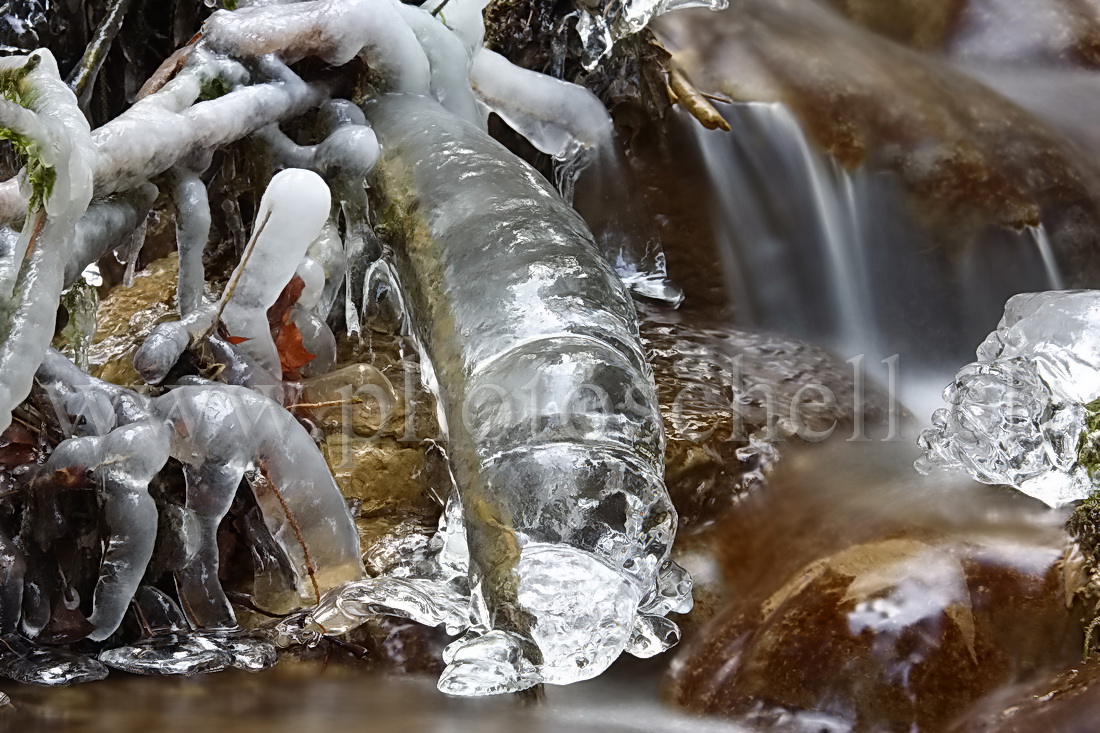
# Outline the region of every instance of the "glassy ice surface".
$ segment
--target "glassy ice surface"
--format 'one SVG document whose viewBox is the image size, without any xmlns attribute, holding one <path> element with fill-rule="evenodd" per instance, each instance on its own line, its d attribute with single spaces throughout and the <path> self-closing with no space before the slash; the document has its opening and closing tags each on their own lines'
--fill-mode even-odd
<svg viewBox="0 0 1100 733">
<path fill-rule="evenodd" d="M 1100 395 L 1100 291 L 1053 291 L 1018 295 L 1009 300 L 1002 321 L 977 350 L 978 361 L 963 368 L 943 394 L 948 405 L 933 415 L 933 427 L 923 432 L 919 441 L 926 455 L 917 462 L 917 469 L 927 473 L 935 467 L 963 468 L 979 481 L 991 484 L 1008 484 L 1054 507 L 1087 497 L 1095 488 L 1081 448 L 1085 445 L 1086 421 L 1097 409 L 1091 405 Z"/>
<path fill-rule="evenodd" d="M 652 378 L 642 350 L 631 298 L 576 212 L 532 169 L 510 156 L 478 127 L 458 119 L 427 98 L 396 96 L 379 99 L 366 110 L 391 163 L 378 185 L 390 197 L 412 189 L 423 204 L 419 213 L 401 222 L 406 241 L 392 263 L 424 355 L 426 379 L 439 398 L 456 486 L 434 544 L 436 562 L 416 577 L 360 580 L 331 593 L 306 619 L 282 626 L 287 638 L 310 642 L 319 633 L 338 633 L 379 612 L 388 612 L 467 634 L 448 647 L 439 688 L 451 694 L 484 695 L 520 690 L 541 682 L 564 684 L 596 676 L 624 651 L 647 657 L 670 646 L 678 636 L 673 623 L 652 617 L 690 609 L 690 579 L 667 559 L 677 519 L 662 482 L 664 441 Z"/>
</svg>

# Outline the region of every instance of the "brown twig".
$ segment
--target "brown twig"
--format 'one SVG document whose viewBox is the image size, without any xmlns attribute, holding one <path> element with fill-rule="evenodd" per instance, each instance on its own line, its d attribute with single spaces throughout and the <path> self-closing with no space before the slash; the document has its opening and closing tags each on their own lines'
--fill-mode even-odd
<svg viewBox="0 0 1100 733">
<path fill-rule="evenodd" d="M 681 70 L 674 65 L 670 64 L 668 78 L 668 89 L 670 98 L 673 103 L 679 102 L 682 107 L 708 129 L 730 131 L 731 129 L 728 123 L 711 103 L 707 96 L 694 87 Z"/>
<path fill-rule="evenodd" d="M 286 408 L 289 410 L 296 409 L 315 409 L 331 407 L 336 407 L 346 405 L 354 405 L 363 404 L 363 400 L 357 397 L 352 399 L 312 403 L 299 403 L 290 405 Z"/>
<path fill-rule="evenodd" d="M 293 515 L 288 504 L 279 489 L 269 477 L 262 463 L 259 468 L 265 484 L 265 488 L 270 488 L 279 502 L 299 544 L 302 549 L 307 571 L 315 593 L 317 604 L 321 599 L 321 593 L 316 576 L 316 572 L 311 555 L 303 534 Z"/>
</svg>

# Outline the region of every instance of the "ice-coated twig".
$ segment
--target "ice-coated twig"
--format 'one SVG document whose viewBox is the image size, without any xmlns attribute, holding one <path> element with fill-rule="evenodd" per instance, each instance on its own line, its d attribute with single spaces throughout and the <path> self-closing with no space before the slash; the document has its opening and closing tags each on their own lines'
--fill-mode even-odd
<svg viewBox="0 0 1100 733">
<path fill-rule="evenodd" d="M 0 273 L 5 279 L 0 285 L 0 430 L 10 425 L 11 411 L 29 394 L 34 374 L 53 335 L 57 308 L 63 286 L 70 242 L 74 239 L 77 220 L 86 212 L 91 196 L 91 161 L 93 154 L 87 121 L 77 107 L 76 98 L 59 77 L 55 61 L 49 51 L 39 51 L 31 60 L 13 61 L 5 58 L 0 66 L 0 73 L 18 74 L 25 105 L 35 114 L 48 136 L 50 156 L 42 159 L 37 183 L 36 208 L 29 213 L 8 265 Z M 30 153 L 31 157 L 42 155 L 36 145 Z"/>
<path fill-rule="evenodd" d="M 128 110 L 92 133 L 95 189 L 98 197 L 133 188 L 168 170 L 181 160 L 199 151 L 215 149 L 240 139 L 272 123 L 297 116 L 322 101 L 324 92 L 305 83 L 274 57 L 260 59 L 260 68 L 272 81 L 240 87 L 221 97 L 191 104 L 198 96 L 205 74 L 198 71 L 173 80 L 160 91 L 141 100 Z M 0 221 L 13 221 L 25 215 L 28 196 L 20 191 L 17 180 L 0 183 Z M 195 52 L 195 64 L 210 69 L 210 73 L 239 75 L 242 67 Z"/>
<path fill-rule="evenodd" d="M 500 116 L 507 124 L 532 143 L 537 149 L 561 162 L 566 162 L 593 147 L 614 145 L 614 129 L 610 115 L 596 96 L 584 87 L 516 66 L 497 53 L 483 48 L 475 57 L 470 74 L 470 81 L 479 100 Z"/>
<path fill-rule="evenodd" d="M 187 485 L 187 507 L 199 518 L 201 532 L 195 559 L 177 574 L 177 584 L 185 612 L 197 627 L 220 628 L 234 624 L 232 611 L 218 580 L 217 526 L 227 513 L 246 470 L 260 472 L 252 488 L 268 529 L 296 571 L 296 589 L 301 599 L 318 600 L 318 593 L 363 576 L 357 530 L 323 457 L 305 429 L 277 403 L 250 390 L 232 385 L 182 386 L 153 401 L 153 411 L 174 426 L 172 455 L 183 463 Z"/>
<path fill-rule="evenodd" d="M 83 415 L 89 436 L 64 441 L 51 459 L 57 468 L 77 466 L 94 470 L 102 486 L 112 536 L 96 596 L 96 638 L 104 638 L 120 607 L 124 611 L 145 570 L 156 529 L 156 509 L 145 498 L 144 489 L 170 455 L 185 466 L 187 510 L 196 529 L 194 554 L 176 576 L 183 608 L 194 627 L 223 629 L 235 626 L 234 615 L 218 579 L 217 531 L 247 471 L 256 471 L 261 478 L 251 483 L 263 520 L 294 573 L 292 590 L 304 601 L 316 601 L 321 593 L 363 576 L 355 524 L 321 454 L 307 431 L 279 404 L 249 389 L 212 383 L 179 387 L 153 399 L 88 376 L 57 351 L 49 350 L 37 377 L 69 415 Z"/>
<path fill-rule="evenodd" d="M 83 56 L 72 74 L 69 82 L 82 107 L 86 107 L 94 89 L 96 79 L 105 61 L 114 40 L 122 25 L 133 0 L 112 0 Z"/>
<path fill-rule="evenodd" d="M 205 43 L 215 50 L 251 57 L 277 53 L 287 64 L 311 55 L 334 65 L 342 65 L 361 54 L 390 90 L 397 92 L 429 93 L 430 66 L 428 59 L 413 32 L 401 18 L 398 0 L 308 0 L 296 3 L 243 8 L 235 12 L 218 11 L 209 18 L 203 28 Z"/>
<path fill-rule="evenodd" d="M 604 198 L 581 210 L 588 215 L 598 243 L 623 280 L 634 290 L 644 296 L 678 305 L 683 299 L 682 292 L 667 279 L 663 251 L 652 232 L 638 193 L 631 188 L 623 154 L 616 141 L 611 117 L 597 97 L 586 88 L 516 66 L 500 55 L 483 49 L 475 57 L 470 78 L 479 100 L 537 148 L 556 159 L 559 190 L 571 202 L 575 183 L 584 170 L 594 181 L 592 188 Z"/>
<path fill-rule="evenodd" d="M 467 45 L 453 32 L 436 18 L 413 6 L 399 5 L 402 16 L 415 35 L 428 58 L 431 70 L 430 91 L 437 100 L 456 115 L 474 124 L 483 125 L 484 121 L 471 89 L 469 78 L 472 58 L 479 52 L 484 29 L 480 17 L 480 7 L 477 12 L 477 26 L 480 30 L 473 45 Z M 448 15 L 448 19 L 454 22 L 460 14 Z M 469 5 L 469 3 L 456 3 L 456 12 L 460 5 Z"/>
</svg>

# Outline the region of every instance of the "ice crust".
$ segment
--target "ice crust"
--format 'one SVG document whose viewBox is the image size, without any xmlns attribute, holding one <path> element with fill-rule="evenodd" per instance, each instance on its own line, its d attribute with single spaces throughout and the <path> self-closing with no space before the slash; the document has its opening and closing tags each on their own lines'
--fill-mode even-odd
<svg viewBox="0 0 1100 733">
<path fill-rule="evenodd" d="M 948 407 L 935 411 L 932 427 L 921 434 L 919 443 L 926 453 L 917 463 L 918 470 L 926 473 L 936 468 L 962 468 L 983 483 L 1010 485 L 1055 507 L 1090 496 L 1096 485 L 1079 455 L 1087 418 L 1097 410 L 1092 404 L 1100 395 L 1100 291 L 1053 291 L 1017 295 L 1010 299 L 997 329 L 977 349 L 977 361 L 964 367 L 943 393 Z"/>
</svg>

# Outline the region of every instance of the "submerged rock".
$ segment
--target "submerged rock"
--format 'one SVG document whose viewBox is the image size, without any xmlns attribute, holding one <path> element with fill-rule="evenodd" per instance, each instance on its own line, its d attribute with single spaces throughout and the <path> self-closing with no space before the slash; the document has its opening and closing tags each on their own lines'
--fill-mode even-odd
<svg viewBox="0 0 1100 733">
<path fill-rule="evenodd" d="M 807 566 L 752 613 L 737 609 L 720 617 L 674 665 L 670 694 L 681 704 L 695 711 L 744 716 L 760 724 L 819 716 L 859 730 L 888 729 L 937 730 L 979 696 L 1041 669 L 1070 662 L 1080 650 L 1081 631 L 1066 610 L 1058 550 L 1021 543 L 894 539 L 858 545 Z"/>
<path fill-rule="evenodd" d="M 733 329 L 689 316 L 682 318 L 651 310 L 642 324 L 642 336 L 653 368 L 667 437 L 666 482 L 684 529 L 714 522 L 746 492 L 759 487 L 780 458 L 781 449 L 825 441 L 833 436 L 848 438 L 885 435 L 893 418 L 896 428 L 909 419 L 909 414 L 875 386 L 856 386 L 853 368 L 822 349 L 785 337 Z"/>
<path fill-rule="evenodd" d="M 948 729 L 954 733 L 1049 731 L 1081 733 L 1094 730 L 1100 710 L 1100 664 L 1094 659 L 1060 674 L 1045 676 L 1038 680 L 999 691 L 982 699 L 952 723 Z"/>
<path fill-rule="evenodd" d="M 1063 669 L 1080 657 L 1086 608 L 1074 595 L 1086 581 L 1068 559 L 1067 540 L 1060 526 L 1065 514 L 1048 512 L 1031 499 L 972 484 L 974 494 L 946 481 L 934 482 L 905 470 L 914 450 L 905 444 L 848 443 L 798 451 L 785 462 L 764 491 L 745 497 L 712 531 L 694 536 L 689 551 L 709 561 L 728 606 L 691 640 L 671 667 L 666 692 L 674 702 L 696 712 L 722 715 L 777 729 L 938 730 L 981 696 L 1047 669 Z"/>
</svg>

